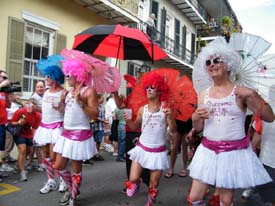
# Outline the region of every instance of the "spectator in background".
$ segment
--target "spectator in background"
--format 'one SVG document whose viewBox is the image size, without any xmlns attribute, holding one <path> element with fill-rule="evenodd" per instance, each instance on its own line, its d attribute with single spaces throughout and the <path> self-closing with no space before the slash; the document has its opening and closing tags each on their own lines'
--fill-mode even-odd
<svg viewBox="0 0 275 206">
<path fill-rule="evenodd" d="M 177 126 L 177 132 L 175 132 L 172 136 L 172 149 L 170 157 L 170 166 L 168 171 L 165 175 L 166 178 L 170 178 L 173 177 L 174 173 L 174 168 L 178 153 L 180 144 L 181 144 L 182 156 L 183 166 L 181 172 L 179 173 L 179 177 L 186 177 L 187 175 L 187 169 L 186 171 L 188 160 L 188 154 L 187 147 L 186 136 L 190 131 L 192 128 L 192 122 L 191 118 L 186 121 L 186 122 L 179 120 L 175 119 Z"/>
<path fill-rule="evenodd" d="M 124 111 L 125 110 L 116 108 L 115 113 L 116 116 L 119 122 L 118 125 L 118 155 L 115 161 L 122 162 L 125 160 L 124 153 L 125 155 L 125 141 L 126 131 L 125 129 L 126 123 L 123 117 L 123 113 Z M 120 95 L 120 98 L 124 99 L 125 97 L 124 95 Z"/>
<path fill-rule="evenodd" d="M 214 18 L 211 18 L 210 22 L 209 23 L 209 27 L 212 28 L 217 27 L 217 24 Z"/>
<path fill-rule="evenodd" d="M 42 160 L 42 145 L 41 145 L 36 142 L 34 143 L 33 152 L 29 154 L 29 162 L 27 166 L 26 165 L 26 169 L 30 170 L 34 168 L 35 166 L 37 169 L 37 171 L 41 172 L 45 171 L 45 167 Z M 45 86 L 43 81 L 39 81 L 36 83 L 35 92 L 31 95 L 31 99 L 34 99 L 33 109 L 36 111 L 41 113 L 42 111 L 43 96 L 45 91 Z M 34 153 L 35 153 L 38 161 L 38 165 L 36 167 L 33 162 L 34 157 Z"/>
<path fill-rule="evenodd" d="M 6 135 L 5 151 L 3 151 L 2 156 L 2 165 L 0 169 L 0 171 L 6 172 L 13 171 L 14 169 L 8 165 L 8 159 L 12 159 L 12 157 L 10 157 L 10 153 L 12 150 L 14 146 L 14 142 L 13 137 L 10 133 L 11 132 L 7 132 Z M 12 102 L 11 103 L 11 107 L 9 108 L 7 108 L 8 116 L 8 121 L 9 123 L 12 117 L 12 116 L 17 109 L 22 108 L 22 104 L 20 101 L 21 93 L 19 92 L 15 92 L 11 94 L 10 93 Z M 14 161 L 16 161 L 15 159 Z"/>
<path fill-rule="evenodd" d="M 147 21 L 145 22 L 146 24 L 146 32 L 151 38 L 152 39 L 154 40 L 155 34 L 154 36 L 156 27 L 155 24 L 155 20 L 154 22 L 155 18 L 155 14 L 153 12 L 149 17 Z"/>
<path fill-rule="evenodd" d="M 18 161 L 17 159 L 18 168 L 20 172 L 20 181 L 26 181 L 28 180 L 27 175 L 27 173 L 25 169 L 25 165 L 26 155 L 30 150 L 30 153 L 33 149 L 33 136 L 35 131 L 38 127 L 40 123 L 41 119 L 41 117 L 40 113 L 34 110 L 33 109 L 33 102 L 29 100 L 25 102 L 24 107 L 17 110 L 12 117 L 11 122 L 12 125 L 20 125 L 22 126 L 20 135 L 14 138 L 14 140 L 17 146 L 18 150 Z"/>
<path fill-rule="evenodd" d="M 8 120 L 7 108 L 10 108 L 11 104 L 11 97 L 10 95 L 6 93 L 1 91 L 0 94 L 0 158 L 4 161 L 2 156 L 2 152 L 5 151 L 6 133 L 6 124 Z M 1 70 L 0 71 L 0 88 L 1 90 L 4 86 L 5 87 L 9 86 L 10 82 L 8 79 L 8 77 L 5 71 Z M 1 176 L 2 178 L 2 174 L 0 174 L 0 182 L 2 181 Z"/>
<path fill-rule="evenodd" d="M 103 105 L 104 101 L 104 97 L 103 94 L 97 94 L 98 102 L 98 117 L 93 121 L 92 125 L 92 129 L 94 138 L 98 152 L 92 159 L 95 161 L 102 161 L 105 159 L 99 154 L 100 150 L 100 146 L 104 136 L 104 132 L 105 114 L 105 110 Z"/>
<path fill-rule="evenodd" d="M 110 127 L 110 131 L 111 131 L 109 135 L 105 135 L 104 140 L 104 145 L 105 151 L 109 152 L 113 152 L 113 153 L 117 152 L 117 148 L 117 144 L 113 144 L 111 140 L 112 137 L 115 140 L 117 137 L 114 133 L 115 132 L 114 127 L 115 129 L 115 125 L 113 125 L 114 116 L 114 112 L 117 107 L 114 99 L 113 94 L 109 94 L 111 95 L 107 98 L 107 101 L 105 105 L 105 118 L 108 122 L 106 125 L 107 128 Z M 113 130 L 113 135 L 114 136 L 110 137 L 112 134 L 112 129 Z M 114 148 L 115 146 L 116 148 Z"/>
</svg>

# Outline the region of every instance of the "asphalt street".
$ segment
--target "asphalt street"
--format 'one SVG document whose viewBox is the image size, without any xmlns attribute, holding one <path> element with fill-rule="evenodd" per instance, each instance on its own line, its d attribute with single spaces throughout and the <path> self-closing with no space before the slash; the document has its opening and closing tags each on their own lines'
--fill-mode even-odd
<svg viewBox="0 0 275 206">
<path fill-rule="evenodd" d="M 103 151 L 102 154 L 105 160 L 96 162 L 92 165 L 83 165 L 83 181 L 80 191 L 81 193 L 77 203 L 78 206 L 141 206 L 145 205 L 147 198 L 147 187 L 143 184 L 137 194 L 133 197 L 129 198 L 121 192 L 123 188 L 126 179 L 125 164 L 124 162 L 117 162 L 110 152 L 108 153 Z M 24 182 L 18 182 L 19 176 L 18 174 L 9 173 L 10 177 L 4 178 L 4 183 L 0 183 L 0 206 L 59 206 L 58 201 L 63 195 L 57 191 L 54 191 L 43 195 L 38 192 L 46 181 L 46 173 L 44 172 L 29 171 L 28 176 L 28 181 Z M 160 183 L 158 201 L 158 205 L 163 206 L 188 206 L 185 200 L 188 193 L 188 189 L 191 183 L 191 178 L 187 177 L 178 177 L 181 167 L 180 155 L 179 154 L 175 169 L 175 175 L 169 179 L 163 177 Z M 242 202 L 240 197 L 242 192 L 237 190 L 235 196 L 235 201 L 234 206 L 261 206 L 263 204 L 257 200 L 257 197 L 253 197 L 253 199 L 247 202 Z"/>
</svg>

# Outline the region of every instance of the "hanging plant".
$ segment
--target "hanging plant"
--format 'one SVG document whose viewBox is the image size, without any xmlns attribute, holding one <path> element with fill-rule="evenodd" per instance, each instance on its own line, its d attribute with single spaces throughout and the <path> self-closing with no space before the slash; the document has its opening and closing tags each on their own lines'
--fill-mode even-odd
<svg viewBox="0 0 275 206">
<path fill-rule="evenodd" d="M 223 16 L 222 19 L 222 24 L 227 26 L 230 27 L 231 27 L 232 23 L 232 22 L 229 16 Z"/>
</svg>

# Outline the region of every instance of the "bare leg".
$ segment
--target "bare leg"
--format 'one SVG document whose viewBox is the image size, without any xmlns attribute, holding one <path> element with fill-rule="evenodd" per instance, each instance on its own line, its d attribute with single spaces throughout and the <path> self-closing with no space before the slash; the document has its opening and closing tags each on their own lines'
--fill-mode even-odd
<svg viewBox="0 0 275 206">
<path fill-rule="evenodd" d="M 27 150 L 27 148 L 26 144 L 20 144 L 16 147 L 18 147 L 18 168 L 20 171 L 21 172 L 25 170 L 25 162 Z"/>
<path fill-rule="evenodd" d="M 233 203 L 234 190 L 230 189 L 228 189 L 220 188 L 219 191 L 220 201 L 220 205 L 223 206 L 231 206 Z"/>
<path fill-rule="evenodd" d="M 168 173 L 167 172 L 166 177 L 168 177 L 168 178 L 172 175 L 174 174 L 174 168 L 177 157 L 177 155 L 179 144 L 180 137 L 178 132 L 177 132 L 173 134 L 172 135 L 172 148 L 170 158 L 170 167 Z M 169 176 L 167 175 L 171 175 Z"/>
</svg>

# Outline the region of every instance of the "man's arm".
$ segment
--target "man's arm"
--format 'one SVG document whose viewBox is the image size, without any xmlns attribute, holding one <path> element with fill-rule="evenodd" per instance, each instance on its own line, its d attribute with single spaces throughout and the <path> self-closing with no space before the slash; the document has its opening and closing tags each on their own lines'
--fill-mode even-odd
<svg viewBox="0 0 275 206">
<path fill-rule="evenodd" d="M 209 113 L 208 113 L 202 108 L 197 108 L 193 114 L 192 115 L 192 120 L 193 128 L 197 131 L 199 132 L 203 130 L 204 124 L 204 120 L 208 118 L 209 117 Z M 204 91 L 200 93 L 198 100 L 198 105 L 203 104 L 204 102 L 205 91 Z"/>
<path fill-rule="evenodd" d="M 83 99 L 79 101 L 79 103 L 83 109 L 84 112 L 88 115 L 90 119 L 97 119 L 98 115 L 98 100 L 95 89 L 91 87 L 89 87 L 84 93 L 82 97 L 80 98 Z"/>
<path fill-rule="evenodd" d="M 117 108 L 122 109 L 126 108 L 126 106 L 123 102 L 123 98 L 119 96 L 117 91 L 113 93 L 115 102 L 117 107 Z"/>
<path fill-rule="evenodd" d="M 125 120 L 127 125 L 133 130 L 139 129 L 141 127 L 142 119 L 143 112 L 143 108 L 142 106 L 139 110 L 136 118 L 135 121 L 133 121 L 129 119 L 127 119 L 128 117 L 126 113 L 123 113 L 123 117 Z"/>
<path fill-rule="evenodd" d="M 237 100 L 240 107 L 241 103 L 243 103 L 255 114 L 260 117 L 262 117 L 263 120 L 267 122 L 273 122 L 275 118 L 273 111 L 269 104 L 265 102 L 263 98 L 254 90 L 249 88 L 243 87 L 237 87 L 235 91 L 235 95 L 236 95 L 238 99 Z"/>
</svg>

